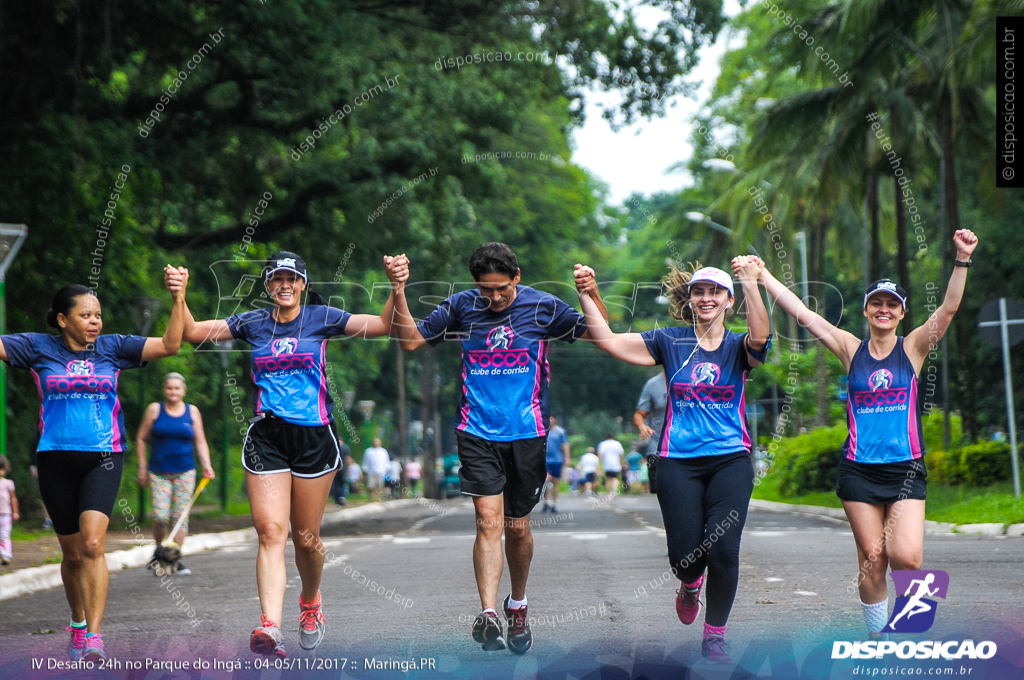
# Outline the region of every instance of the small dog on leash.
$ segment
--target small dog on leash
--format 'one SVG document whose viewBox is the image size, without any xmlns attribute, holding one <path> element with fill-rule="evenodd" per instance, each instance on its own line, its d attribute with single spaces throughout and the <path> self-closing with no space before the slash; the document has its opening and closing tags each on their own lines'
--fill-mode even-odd
<svg viewBox="0 0 1024 680">
<path fill-rule="evenodd" d="M 181 556 L 182 556 L 180 546 L 172 540 L 157 546 L 151 561 L 153 568 L 153 572 L 155 576 L 163 576 L 167 574 L 174 574 L 178 573 Z"/>
</svg>

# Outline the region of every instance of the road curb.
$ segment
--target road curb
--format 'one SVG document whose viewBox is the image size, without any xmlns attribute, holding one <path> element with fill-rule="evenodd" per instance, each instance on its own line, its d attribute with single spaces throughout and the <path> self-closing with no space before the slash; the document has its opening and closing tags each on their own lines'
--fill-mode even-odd
<svg viewBox="0 0 1024 680">
<path fill-rule="evenodd" d="M 1002 535 L 1005 531 L 1006 524 L 1000 523 L 976 523 L 972 524 L 957 525 L 955 528 L 956 533 L 965 534 L 977 534 L 993 536 Z"/>
<path fill-rule="evenodd" d="M 63 585 L 59 564 L 22 569 L 0 577 L 0 601 Z M 200 534 L 189 536 L 182 554 L 187 556 L 223 547 L 248 543 L 257 540 L 257 531 L 253 528 L 214 533 Z M 321 525 L 338 524 L 416 503 L 416 499 L 401 499 L 384 503 L 372 503 L 325 514 Z M 108 570 L 112 572 L 144 566 L 153 554 L 153 541 L 149 540 L 133 548 L 105 553 Z"/>
<path fill-rule="evenodd" d="M 1024 524 L 1015 524 L 1007 525 L 1000 523 L 982 523 L 957 525 L 952 523 L 937 522 L 925 520 L 925 533 L 929 535 L 944 534 L 968 534 L 994 536 L 1005 535 L 1009 537 L 1024 537 Z M 751 498 L 749 507 L 753 509 L 774 512 L 795 512 L 812 515 L 825 516 L 849 523 L 844 510 L 840 509 L 817 506 L 784 503 Z"/>
<path fill-rule="evenodd" d="M 848 521 L 844 510 L 836 508 L 797 504 L 793 504 L 756 499 L 751 499 L 748 506 L 753 509 L 774 512 L 797 512 L 802 514 L 806 514 L 820 516 L 825 516 L 846 522 Z"/>
</svg>

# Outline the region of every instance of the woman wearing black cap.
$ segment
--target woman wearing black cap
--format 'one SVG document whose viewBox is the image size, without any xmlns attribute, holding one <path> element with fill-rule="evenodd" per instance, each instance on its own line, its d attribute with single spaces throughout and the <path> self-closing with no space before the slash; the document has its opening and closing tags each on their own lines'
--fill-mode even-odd
<svg viewBox="0 0 1024 680">
<path fill-rule="evenodd" d="M 261 625 L 253 631 L 249 645 L 253 653 L 286 657 L 283 639 L 278 623 L 281 619 L 287 579 L 285 554 L 290 523 L 301 581 L 299 638 L 302 649 L 313 649 L 324 639 L 325 623 L 319 589 L 324 561 L 319 529 L 333 479 L 341 461 L 332 415 L 333 405 L 324 368 L 327 339 L 339 335 L 373 337 L 390 335 L 394 296 L 389 297 L 381 316 L 355 314 L 328 306 L 317 293 L 307 292 L 307 305 L 301 305 L 300 296 L 308 287 L 305 263 L 298 255 L 287 251 L 273 254 L 265 271 L 265 285 L 275 307 L 233 315 L 227 319 L 197 322 L 186 312 L 184 338 L 193 344 L 239 339 L 250 344 L 255 414 L 244 440 L 242 460 L 254 524 L 258 533 L 257 580 L 262 612 Z M 404 256 L 383 258 L 393 282 L 401 283 L 409 276 Z"/>
<path fill-rule="evenodd" d="M 860 567 L 858 585 L 862 609 L 871 637 L 880 637 L 888 619 L 886 569 L 917 570 L 922 564 L 926 489 L 926 471 L 923 463 L 924 447 L 917 379 L 926 357 L 945 333 L 962 300 L 971 254 L 979 241 L 971 230 L 959 230 L 953 235 L 957 254 L 943 304 L 930 316 L 927 322 L 904 337 L 897 337 L 896 328 L 905 314 L 907 293 L 893 281 L 879 280 L 865 292 L 863 312 L 869 323 L 870 337 L 862 341 L 810 311 L 791 290 L 764 269 L 760 278 L 768 293 L 841 360 L 848 374 L 848 435 L 838 467 L 837 494 L 841 499 L 855 537 Z"/>
</svg>

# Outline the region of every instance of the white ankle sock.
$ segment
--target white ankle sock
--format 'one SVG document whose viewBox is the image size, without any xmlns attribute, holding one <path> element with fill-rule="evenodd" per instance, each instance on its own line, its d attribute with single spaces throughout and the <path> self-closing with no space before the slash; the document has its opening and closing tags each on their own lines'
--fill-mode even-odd
<svg viewBox="0 0 1024 680">
<path fill-rule="evenodd" d="M 70 626 L 77 628 L 84 628 L 87 626 L 87 622 L 85 621 L 80 622 L 76 622 L 72 619 L 70 622 Z"/>
<path fill-rule="evenodd" d="M 518 601 L 512 598 L 510 593 L 508 603 L 509 609 L 515 610 L 527 606 L 527 599 L 524 595 L 524 599 L 522 601 Z"/>
<path fill-rule="evenodd" d="M 888 599 L 872 604 L 860 603 L 867 628 L 869 632 L 880 632 L 885 626 L 888 619 Z"/>
</svg>

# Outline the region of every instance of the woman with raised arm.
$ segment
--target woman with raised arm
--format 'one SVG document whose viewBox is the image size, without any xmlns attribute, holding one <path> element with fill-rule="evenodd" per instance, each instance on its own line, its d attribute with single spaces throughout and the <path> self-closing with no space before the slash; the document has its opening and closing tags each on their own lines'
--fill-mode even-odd
<svg viewBox="0 0 1024 680">
<path fill-rule="evenodd" d="M 874 282 L 865 293 L 862 310 L 869 324 L 869 337 L 861 340 L 810 311 L 793 292 L 764 269 L 760 278 L 768 293 L 812 335 L 841 360 L 848 375 L 848 434 L 838 466 L 836 493 L 842 501 L 855 538 L 860 567 L 858 586 L 862 611 L 871 637 L 879 637 L 889 617 L 885 569 L 918 570 L 922 564 L 927 472 L 923 463 L 924 447 L 917 379 L 926 357 L 944 335 L 962 299 L 970 257 L 979 241 L 972 231 L 964 229 L 953 234 L 957 255 L 943 304 L 930 316 L 927 322 L 902 338 L 895 332 L 906 311 L 907 294 L 898 284 L 885 279 Z"/>
<path fill-rule="evenodd" d="M 0 336 L 0 358 L 14 367 L 32 370 L 42 399 L 39 423 L 38 480 L 41 497 L 51 518 L 62 551 L 61 574 L 72 620 L 66 630 L 72 634 L 67 650 L 70 660 L 98 662 L 106 658 L 101 630 L 109 581 L 105 557 L 105 538 L 122 477 L 127 438 L 117 389 L 120 370 L 143 367 L 146 362 L 178 354 L 184 322 L 187 269 L 165 267 L 165 282 L 174 302 L 166 331 L 161 338 L 111 334 L 101 335 L 103 327 L 101 303 L 90 288 L 76 284 L 65 286 L 55 294 L 46 320 L 60 335 L 29 333 Z"/>
<path fill-rule="evenodd" d="M 673 317 L 687 326 L 659 328 L 642 333 L 612 333 L 586 288 L 579 295 L 590 332 L 598 347 L 620 359 L 641 366 L 664 365 L 669 398 L 666 419 L 659 438 L 657 496 L 663 514 L 671 572 L 682 582 L 676 598 L 676 612 L 683 625 L 693 624 L 701 609 L 699 595 L 707 572 L 706 613 L 702 649 L 704 658 L 713 663 L 732 663 L 724 635 L 738 585 L 740 539 L 755 478 L 750 456 L 751 442 L 744 414 L 746 373 L 764 361 L 771 342 L 768 315 L 756 284 L 764 263 L 757 257 L 741 256 L 732 260 L 746 299 L 748 332 L 742 335 L 725 328 L 724 316 L 734 303 L 733 277 L 720 269 L 698 265 L 694 272 L 682 272 L 673 266 L 665 280 Z"/>
<path fill-rule="evenodd" d="M 287 578 L 285 552 L 290 524 L 296 564 L 301 578 L 299 644 L 305 650 L 315 649 L 322 641 L 326 627 L 319 588 L 323 571 L 324 551 L 320 538 L 320 527 L 333 479 L 342 462 L 333 419 L 333 402 L 325 370 L 326 340 L 340 334 L 370 338 L 390 335 L 394 297 L 390 295 L 380 316 L 350 313 L 327 305 L 321 296 L 309 290 L 305 262 L 295 253 L 279 252 L 272 255 L 265 270 L 265 285 L 274 307 L 237 314 L 223 320 L 195 321 L 186 308 L 184 339 L 194 344 L 236 339 L 250 343 L 255 413 L 244 440 L 242 459 L 251 511 L 259 542 L 256 568 L 262 623 L 251 634 L 250 649 L 258 655 L 287 657 L 280 628 Z M 398 284 L 409 277 L 405 259 L 401 258 L 384 257 L 390 280 Z M 307 290 L 307 305 L 301 305 L 301 294 Z"/>
</svg>

